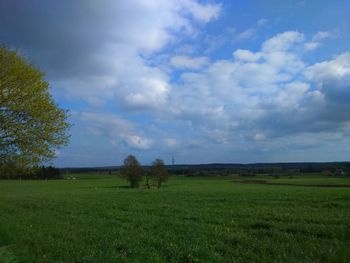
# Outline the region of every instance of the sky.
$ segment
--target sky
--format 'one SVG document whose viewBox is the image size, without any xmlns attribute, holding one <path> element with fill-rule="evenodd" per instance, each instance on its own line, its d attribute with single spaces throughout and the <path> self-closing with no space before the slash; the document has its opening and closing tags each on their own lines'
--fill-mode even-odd
<svg viewBox="0 0 350 263">
<path fill-rule="evenodd" d="M 32 63 L 46 73 L 45 78 L 50 84 L 50 91 L 56 103 L 62 108 L 69 110 L 69 122 L 73 125 L 69 132 L 71 136 L 70 144 L 57 150 L 53 164 L 60 167 L 83 167 L 120 165 L 128 154 L 134 154 L 142 164 L 149 164 L 157 157 L 169 164 L 173 156 L 175 163 L 234 163 L 328 161 L 350 161 L 350 0 L 322 0 L 233 0 L 229 1 L 169 0 L 62 0 L 58 1 L 36 0 L 0 0 L 0 42 L 18 50 Z"/>
</svg>

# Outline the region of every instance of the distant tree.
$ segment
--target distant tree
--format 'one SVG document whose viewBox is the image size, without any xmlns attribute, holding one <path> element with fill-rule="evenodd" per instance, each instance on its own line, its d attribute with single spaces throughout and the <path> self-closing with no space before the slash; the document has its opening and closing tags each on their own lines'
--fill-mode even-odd
<svg viewBox="0 0 350 263">
<path fill-rule="evenodd" d="M 44 79 L 44 73 L 28 62 L 15 51 L 10 50 L 0 45 L 0 168 L 14 164 L 22 166 L 33 166 L 48 160 L 54 158 L 56 149 L 63 145 L 67 144 L 69 136 L 65 133 L 70 126 L 66 121 L 68 116 L 66 111 L 59 108 L 52 98 L 49 92 L 49 84 Z"/>
<path fill-rule="evenodd" d="M 138 161 L 135 156 L 131 155 L 128 155 L 124 161 L 124 165 L 121 172 L 125 176 L 126 180 L 130 183 L 130 187 L 133 188 L 137 188 L 139 187 L 139 183 L 142 177 L 142 169 Z"/>
<path fill-rule="evenodd" d="M 169 176 L 168 170 L 166 168 L 162 159 L 157 159 L 153 162 L 152 169 L 152 175 L 156 178 L 157 182 L 157 188 L 159 188 L 161 187 L 161 183 L 167 181 Z"/>
</svg>

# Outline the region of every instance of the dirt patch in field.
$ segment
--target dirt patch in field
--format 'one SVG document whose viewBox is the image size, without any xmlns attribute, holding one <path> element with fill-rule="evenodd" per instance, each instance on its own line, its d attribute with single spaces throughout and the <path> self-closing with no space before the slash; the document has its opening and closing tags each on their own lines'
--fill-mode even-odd
<svg viewBox="0 0 350 263">
<path fill-rule="evenodd" d="M 239 183 L 250 184 L 259 184 L 283 186 L 296 186 L 311 187 L 330 188 L 350 188 L 350 185 L 348 184 L 339 185 L 331 184 L 302 184 L 284 183 L 278 183 L 270 182 L 266 180 L 260 179 L 248 179 L 246 180 L 234 180 L 233 182 Z"/>
</svg>

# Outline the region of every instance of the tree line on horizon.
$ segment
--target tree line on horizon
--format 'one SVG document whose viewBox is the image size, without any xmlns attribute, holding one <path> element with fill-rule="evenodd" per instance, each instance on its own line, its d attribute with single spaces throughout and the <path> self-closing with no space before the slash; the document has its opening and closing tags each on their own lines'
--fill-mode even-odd
<svg viewBox="0 0 350 263">
<path fill-rule="evenodd" d="M 62 173 L 61 173 L 60 169 L 52 166 L 38 166 L 26 167 L 20 166 L 17 164 L 8 164 L 8 165 L 0 167 L 0 179 L 14 179 L 19 180 L 36 180 L 34 179 L 42 180 L 63 179 Z"/>
</svg>

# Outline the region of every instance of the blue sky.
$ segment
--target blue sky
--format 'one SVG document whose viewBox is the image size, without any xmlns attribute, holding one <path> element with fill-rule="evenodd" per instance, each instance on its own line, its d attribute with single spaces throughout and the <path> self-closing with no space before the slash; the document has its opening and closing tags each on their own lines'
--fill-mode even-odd
<svg viewBox="0 0 350 263">
<path fill-rule="evenodd" d="M 124 1 L 101 0 L 56 1 L 36 0 L 30 1 L 4 0 L 0 2 L 0 42 L 18 50 L 45 73 L 54 99 L 62 107 L 70 111 L 72 127 L 70 145 L 58 150 L 54 164 L 61 167 L 119 165 L 128 154 L 135 154 L 143 164 L 149 164 L 156 158 L 162 158 L 169 164 L 173 156 L 176 163 L 244 162 L 349 161 L 350 153 L 350 42 L 350 1 L 273 0 L 259 1 L 138 0 Z"/>
</svg>

